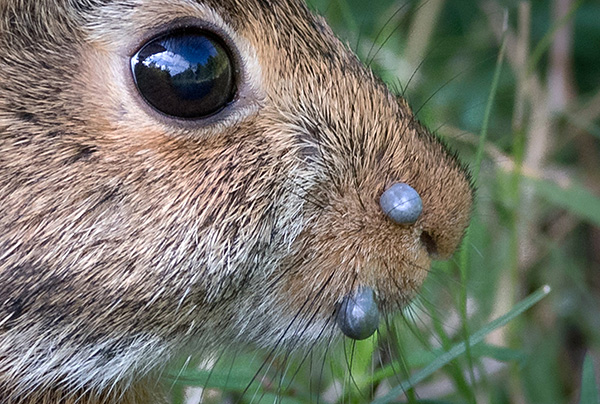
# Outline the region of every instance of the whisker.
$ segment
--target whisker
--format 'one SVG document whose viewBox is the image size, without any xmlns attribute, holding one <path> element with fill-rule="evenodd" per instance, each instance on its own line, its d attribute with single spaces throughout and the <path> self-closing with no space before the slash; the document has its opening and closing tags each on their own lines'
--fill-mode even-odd
<svg viewBox="0 0 600 404">
<path fill-rule="evenodd" d="M 300 370 L 300 368 L 304 362 L 305 362 L 309 355 L 310 354 L 311 356 L 314 348 L 319 342 L 318 342 L 325 331 L 327 329 L 331 328 L 333 331 L 334 327 L 329 327 L 330 323 L 334 316 L 330 316 L 318 335 L 312 343 L 308 350 L 307 354 L 304 355 L 299 365 L 297 370 L 286 387 L 286 390 L 289 389 L 293 381 L 293 380 Z"/>
<path fill-rule="evenodd" d="M 273 357 L 273 355 L 279 348 L 283 342 L 288 333 L 296 321 L 300 318 L 300 314 L 303 312 L 304 308 L 308 305 L 310 300 L 315 300 L 308 297 L 296 313 L 292 318 L 292 319 L 282 333 L 269 352 L 268 357 Z M 319 295 L 326 287 L 333 278 L 335 273 L 333 271 L 317 293 Z M 260 368 L 256 371 L 252 381 L 254 381 L 263 370 L 268 362 L 264 361 Z M 242 393 L 241 398 L 245 395 L 250 387 L 252 382 L 246 386 L 246 387 Z M 269 366 L 272 364 L 272 360 Z"/>
<path fill-rule="evenodd" d="M 348 360 L 347 349 L 344 350 L 345 354 L 346 363 L 348 371 L 348 375 L 349 383 L 353 384 L 357 391 L 360 396 L 364 399 L 366 399 L 361 390 L 356 380 L 353 375 L 352 371 L 355 353 L 356 345 L 356 340 L 350 341 L 351 345 L 350 359 Z M 346 340 L 344 340 L 344 346 L 346 346 Z"/>
<path fill-rule="evenodd" d="M 363 34 L 366 21 L 366 17 L 364 16 L 363 15 L 358 33 L 357 40 L 353 50 L 356 54 L 360 54 L 359 50 L 361 41 L 363 38 Z"/>
<path fill-rule="evenodd" d="M 413 111 L 413 115 L 412 119 L 416 120 L 420 111 L 443 89 L 459 77 L 465 74 L 470 70 L 474 70 L 480 65 L 490 60 L 496 58 L 489 57 L 484 60 L 476 64 L 468 69 L 466 69 L 455 74 L 455 75 L 448 79 L 431 94 L 427 98 L 420 107 Z"/>
<path fill-rule="evenodd" d="M 211 368 L 205 382 L 206 386 L 213 375 L 216 368 L 219 362 L 224 358 L 226 350 L 227 351 L 228 351 L 231 344 L 228 344 L 228 348 L 226 349 L 221 350 L 221 352 L 218 356 L 214 363 L 214 364 L 211 365 Z M 200 396 L 200 401 L 201 403 L 204 399 L 204 395 L 206 391 L 206 388 L 203 388 L 202 392 Z M 227 385 L 233 366 L 231 366 L 225 382 L 225 385 Z"/>
<path fill-rule="evenodd" d="M 389 364 L 394 372 L 395 377 L 398 384 L 402 384 L 402 379 L 400 377 L 400 371 L 401 369 L 404 378 L 408 378 L 410 373 L 410 369 L 409 365 L 406 361 L 405 357 L 405 353 L 403 351 L 403 344 L 394 344 L 397 348 L 397 350 L 393 350 L 389 337 L 386 342 L 387 348 L 390 358 Z M 389 318 L 389 316 L 385 316 L 385 321 L 388 332 L 391 338 L 395 341 L 399 340 L 396 327 L 392 323 Z M 395 351 L 398 362 L 401 368 L 397 370 L 394 366 L 394 355 L 391 354 Z M 403 389 L 404 395 L 409 396 L 408 391 Z"/>
<path fill-rule="evenodd" d="M 331 327 L 329 337 L 326 344 L 324 353 L 323 354 L 323 359 L 319 374 L 319 382 L 322 383 L 322 379 L 323 377 L 326 359 L 332 344 L 334 337 L 335 327 Z M 317 400 L 317 404 L 318 404 L 319 400 Z M 318 397 L 320 398 L 320 394 Z M 331 360 L 330 363 L 331 365 Z"/>
<path fill-rule="evenodd" d="M 381 48 L 381 45 L 375 53 L 373 57 L 371 57 L 371 52 L 372 54 L 374 48 L 384 31 L 391 22 L 408 4 L 408 2 L 406 2 L 398 8 L 385 22 L 377 34 L 371 45 L 371 47 L 365 59 L 366 61 L 366 65 L 370 67 L 375 57 L 379 52 Z M 396 26 L 392 32 L 396 32 L 399 26 Z M 384 44 L 389 40 L 390 35 L 385 39 Z"/>
</svg>

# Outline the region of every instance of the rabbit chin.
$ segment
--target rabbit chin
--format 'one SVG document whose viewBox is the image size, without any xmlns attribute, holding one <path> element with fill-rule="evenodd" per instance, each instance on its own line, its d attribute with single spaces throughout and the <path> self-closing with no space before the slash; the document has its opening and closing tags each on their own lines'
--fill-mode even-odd
<svg viewBox="0 0 600 404">
<path fill-rule="evenodd" d="M 163 374 L 166 365 L 176 360 L 190 356 L 209 361 L 224 352 L 237 352 L 253 346 L 280 353 L 310 348 L 319 340 L 328 342 L 340 335 L 332 314 L 329 318 L 292 316 L 271 310 L 272 316 L 241 316 L 223 321 L 227 323 L 223 329 L 211 324 L 212 332 L 210 337 L 199 328 L 194 332 L 166 337 L 160 337 L 153 333 L 143 333 L 111 336 L 85 344 L 59 344 L 39 338 L 40 331 L 32 329 L 18 334 L 9 332 L 3 336 L 2 345 L 21 346 L 23 340 L 35 341 L 37 345 L 26 351 L 10 352 L 14 357 L 10 373 L 0 373 L 0 381 L 8 380 L 17 393 L 43 391 L 48 388 L 68 391 L 103 392 L 119 395 L 149 377 L 156 382 L 155 376 Z M 12 393 L 4 392 L 10 400 Z M 53 349 L 45 348 L 53 345 Z"/>
<path fill-rule="evenodd" d="M 306 349 L 324 343 L 328 343 L 342 335 L 335 324 L 335 313 L 325 317 L 320 313 L 314 312 L 302 316 L 298 315 L 280 314 L 270 316 L 272 321 L 264 321 L 259 325 L 251 321 L 239 324 L 239 339 L 247 344 L 248 342 L 259 347 L 267 349 L 277 353 L 293 351 L 299 349 Z"/>
<path fill-rule="evenodd" d="M 63 345 L 50 350 L 44 348 L 49 345 L 42 340 L 29 339 L 37 342 L 38 348 L 34 347 L 26 352 L 19 352 L 19 359 L 11 362 L 13 364 L 10 373 L 2 373 L 0 377 L 9 380 L 11 384 L 17 388 L 12 391 L 22 400 L 22 392 L 35 392 L 58 388 L 67 391 L 86 391 L 91 393 L 103 391 L 111 391 L 118 395 L 127 390 L 145 376 L 154 371 L 157 363 L 163 363 L 169 359 L 173 348 L 160 339 L 154 336 L 140 334 L 135 336 L 110 338 L 83 346 Z M 3 337 L 2 344 L 10 344 L 14 338 L 27 338 L 27 332 L 13 338 L 9 334 Z M 1 397 L 10 400 L 13 393 L 3 392 Z M 33 331 L 33 335 L 36 339 L 38 335 Z"/>
</svg>

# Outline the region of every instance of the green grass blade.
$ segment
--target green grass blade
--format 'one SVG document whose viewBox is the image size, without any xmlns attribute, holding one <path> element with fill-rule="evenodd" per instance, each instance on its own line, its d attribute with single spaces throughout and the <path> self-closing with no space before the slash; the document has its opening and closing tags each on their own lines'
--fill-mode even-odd
<svg viewBox="0 0 600 404">
<path fill-rule="evenodd" d="M 504 362 L 512 362 L 523 363 L 526 359 L 526 354 L 520 351 L 504 347 L 485 344 L 482 344 L 472 347 L 472 354 L 474 358 L 479 358 L 486 357 L 495 359 Z M 413 353 L 409 353 L 405 361 L 411 368 L 422 367 L 427 365 L 446 352 L 441 349 L 436 349 L 427 351 L 418 351 Z M 371 384 L 376 384 L 388 378 L 394 377 L 397 373 L 397 369 L 402 365 L 398 363 L 392 363 L 374 372 L 370 380 Z"/>
<path fill-rule="evenodd" d="M 503 36 L 500 50 L 498 54 L 490 91 L 487 101 L 478 145 L 473 166 L 472 178 L 474 183 L 477 184 L 483 158 L 486 141 L 487 141 L 490 118 L 495 99 L 498 89 L 506 48 L 506 37 Z M 459 257 L 461 281 L 462 285 L 467 285 L 468 281 L 469 255 L 469 248 L 462 248 Z M 466 321 L 467 315 L 467 289 L 463 288 L 460 295 L 460 309 L 463 327 L 462 331 L 465 338 L 469 335 L 468 322 Z M 474 378 L 473 363 L 471 357 L 470 346 L 466 345 L 466 350 L 471 378 Z M 470 230 L 467 229 L 463 242 L 463 246 L 471 245 L 470 238 Z M 470 401 L 475 403 L 475 398 L 472 394 Z"/>
<path fill-rule="evenodd" d="M 579 0 L 571 6 L 567 14 L 563 16 L 560 20 L 555 23 L 539 42 L 532 53 L 529 59 L 527 72 L 530 74 L 534 71 L 545 52 L 549 49 L 555 37 L 556 33 L 568 23 L 573 20 L 575 13 L 583 3 L 583 0 Z"/>
<path fill-rule="evenodd" d="M 591 356 L 588 353 L 584 361 L 582 377 L 581 395 L 579 403 L 582 404 L 599 404 L 600 402 L 598 393 L 599 389 L 595 379 L 595 375 L 593 363 Z"/>
<path fill-rule="evenodd" d="M 600 226 L 600 198 L 597 197 L 584 187 L 576 183 L 572 184 L 567 188 L 563 188 L 556 184 L 550 181 L 540 180 L 534 180 L 534 185 L 537 193 L 549 202 L 565 209 L 574 215 L 579 217 L 597 226 Z"/>
<path fill-rule="evenodd" d="M 428 365 L 405 381 L 392 389 L 384 396 L 373 401 L 374 404 L 381 404 L 393 402 L 400 395 L 407 390 L 416 385 L 453 360 L 465 352 L 467 345 L 464 341 L 452 347 L 451 349 L 438 357 Z M 550 293 L 550 288 L 547 284 L 517 304 L 506 314 L 492 321 L 471 336 L 468 341 L 469 346 L 473 346 L 483 341 L 486 336 L 494 330 L 505 325 L 541 300 L 543 298 Z"/>
<path fill-rule="evenodd" d="M 489 93 L 483 118 L 482 127 L 479 139 L 479 143 L 476 152 L 473 167 L 472 177 L 474 182 L 477 183 L 483 157 L 488 136 L 488 129 L 494 103 L 498 90 L 503 63 L 506 51 L 506 37 L 504 36 L 505 32 L 504 32 L 494 71 L 491 88 Z"/>
</svg>

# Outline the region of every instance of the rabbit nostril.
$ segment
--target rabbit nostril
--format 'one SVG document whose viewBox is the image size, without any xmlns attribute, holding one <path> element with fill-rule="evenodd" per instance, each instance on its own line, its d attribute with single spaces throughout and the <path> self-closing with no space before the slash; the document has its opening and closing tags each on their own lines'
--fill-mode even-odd
<svg viewBox="0 0 600 404">
<path fill-rule="evenodd" d="M 404 183 L 396 183 L 389 188 L 381 195 L 379 203 L 382 210 L 389 219 L 398 224 L 411 224 L 416 222 L 422 212 L 422 201 L 420 196 L 416 190 L 410 186 Z"/>
<path fill-rule="evenodd" d="M 434 239 L 431 235 L 431 234 L 425 231 L 423 231 L 420 237 L 420 241 L 425 247 L 429 255 L 429 256 L 433 258 L 438 256 L 438 248 L 436 243 Z"/>
<path fill-rule="evenodd" d="M 374 298 L 374 293 L 372 289 L 368 287 L 361 287 L 355 292 L 345 296 L 339 307 L 337 317 L 337 323 L 342 332 L 347 336 L 355 340 L 361 340 L 370 337 L 377 329 L 379 322 L 379 311 Z"/>
</svg>

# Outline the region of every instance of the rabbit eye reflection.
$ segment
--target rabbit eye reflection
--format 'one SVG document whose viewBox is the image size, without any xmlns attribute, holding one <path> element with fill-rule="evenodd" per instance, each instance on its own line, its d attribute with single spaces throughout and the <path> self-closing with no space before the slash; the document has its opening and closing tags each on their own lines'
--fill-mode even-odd
<svg viewBox="0 0 600 404">
<path fill-rule="evenodd" d="M 131 67 L 136 87 L 142 96 L 153 108 L 166 115 L 178 118 L 191 119 L 205 118 L 218 112 L 234 99 L 236 91 L 233 61 L 223 42 L 213 35 L 197 29 L 184 29 L 164 34 L 149 41 L 131 58 Z"/>
</svg>

